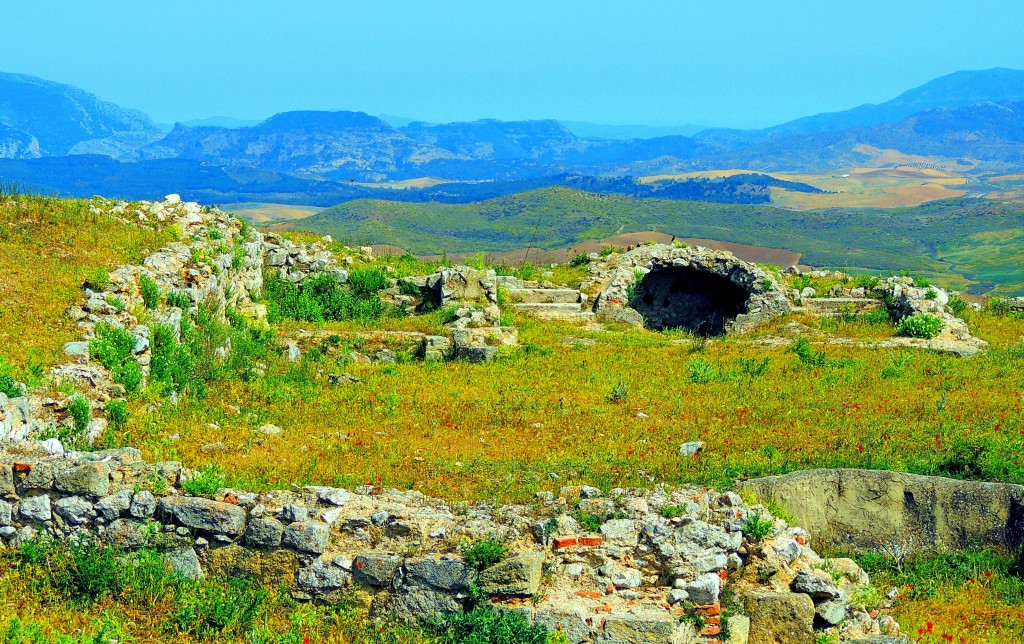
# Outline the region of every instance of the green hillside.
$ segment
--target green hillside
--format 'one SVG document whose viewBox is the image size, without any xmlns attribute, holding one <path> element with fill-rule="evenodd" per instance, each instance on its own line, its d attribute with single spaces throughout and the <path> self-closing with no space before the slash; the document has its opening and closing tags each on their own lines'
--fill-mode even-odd
<svg viewBox="0 0 1024 644">
<path fill-rule="evenodd" d="M 800 251 L 804 262 L 816 266 L 881 270 L 908 270 L 932 277 L 949 286 L 965 288 L 971 283 L 993 284 L 999 294 L 1024 294 L 1024 275 L 1009 275 L 995 263 L 970 261 L 976 248 L 983 253 L 989 239 L 999 239 L 1002 255 L 1024 246 L 1024 238 L 999 233 L 1019 228 L 1024 213 L 1019 206 L 972 199 L 945 200 L 910 208 L 884 209 L 833 209 L 814 211 L 795 211 L 760 205 L 743 205 L 637 198 L 551 187 L 468 204 L 402 203 L 380 200 L 359 200 L 336 206 L 288 227 L 331 236 L 355 244 L 391 244 L 419 254 L 513 250 L 528 246 L 556 248 L 626 232 L 657 231 L 684 237 L 699 237 Z"/>
</svg>

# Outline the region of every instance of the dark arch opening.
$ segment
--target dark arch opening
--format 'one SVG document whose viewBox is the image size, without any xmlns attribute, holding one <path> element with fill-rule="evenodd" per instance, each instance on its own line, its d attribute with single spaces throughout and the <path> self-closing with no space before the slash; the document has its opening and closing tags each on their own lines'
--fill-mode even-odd
<svg viewBox="0 0 1024 644">
<path fill-rule="evenodd" d="M 647 327 L 654 330 L 681 328 L 701 336 L 710 336 L 724 334 L 727 324 L 746 311 L 750 293 L 727 278 L 690 267 L 668 267 L 651 270 L 636 287 L 630 305 L 641 314 Z"/>
</svg>

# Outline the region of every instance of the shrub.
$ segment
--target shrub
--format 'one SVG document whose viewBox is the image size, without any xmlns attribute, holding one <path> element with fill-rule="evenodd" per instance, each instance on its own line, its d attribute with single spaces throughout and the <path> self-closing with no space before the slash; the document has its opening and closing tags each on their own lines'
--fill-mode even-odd
<svg viewBox="0 0 1024 644">
<path fill-rule="evenodd" d="M 226 486 L 226 478 L 215 465 L 209 465 L 204 468 L 190 480 L 182 482 L 181 486 L 183 491 L 188 494 L 194 496 L 212 495 Z"/>
<path fill-rule="evenodd" d="M 20 387 L 16 382 L 11 374 L 4 369 L 2 361 L 0 361 L 0 393 L 1 393 L 9 397 L 19 397 L 23 395 L 23 393 Z"/>
<path fill-rule="evenodd" d="M 759 512 L 750 512 L 742 527 L 742 531 L 745 537 L 752 541 L 759 541 L 771 535 L 774 526 L 774 522 L 761 516 Z"/>
<path fill-rule="evenodd" d="M 958 293 L 952 293 L 949 298 L 948 307 L 954 315 L 961 316 L 970 306 L 968 302 Z"/>
<path fill-rule="evenodd" d="M 140 291 L 146 308 L 151 309 L 155 309 L 159 303 L 160 295 L 160 291 L 156 282 L 149 275 L 141 274 L 139 280 Z"/>
<path fill-rule="evenodd" d="M 425 624 L 425 630 L 443 644 L 546 644 L 550 635 L 543 625 L 532 622 L 520 612 L 497 610 L 487 603 L 476 607 L 471 611 L 441 616 L 432 619 Z"/>
<path fill-rule="evenodd" d="M 472 544 L 465 545 L 462 549 L 463 558 L 467 564 L 479 571 L 481 571 L 503 561 L 507 555 L 507 549 L 504 543 L 496 537 L 492 536 Z"/>
<path fill-rule="evenodd" d="M 931 286 L 930 281 L 922 276 L 918 275 L 914 275 L 913 280 L 914 286 L 920 288 L 927 288 Z"/>
<path fill-rule="evenodd" d="M 108 272 L 105 268 L 99 267 L 89 271 L 85 279 L 84 286 L 94 291 L 103 291 L 110 281 L 110 277 Z"/>
<path fill-rule="evenodd" d="M 925 313 L 912 315 L 904 318 L 897 327 L 897 332 L 899 336 L 928 339 L 931 339 L 937 336 L 944 326 L 944 322 L 938 317 L 934 315 Z"/>
<path fill-rule="evenodd" d="M 579 253 L 570 260 L 569 265 L 572 267 L 581 267 L 586 265 L 590 263 L 590 259 L 587 253 Z"/>
<path fill-rule="evenodd" d="M 687 508 L 683 506 L 667 505 L 660 508 L 660 513 L 664 518 L 671 519 L 683 516 L 685 516 L 687 512 Z"/>
<path fill-rule="evenodd" d="M 219 230 L 215 228 L 209 228 L 208 233 L 208 238 L 215 241 L 223 239 L 224 237 L 223 233 Z"/>
<path fill-rule="evenodd" d="M 199 581 L 179 584 L 176 588 L 175 597 L 177 605 L 169 617 L 168 626 L 197 639 L 207 639 L 219 641 L 228 639 L 232 640 L 249 629 L 260 612 L 267 598 L 267 591 L 246 579 L 234 578 L 222 583 Z"/>
<path fill-rule="evenodd" d="M 96 337 L 89 341 L 90 355 L 101 364 L 110 371 L 115 382 L 122 384 L 129 393 L 134 393 L 140 389 L 142 382 L 142 374 L 140 365 L 134 358 L 133 350 L 136 339 L 129 331 L 101 322 L 96 328 Z"/>
<path fill-rule="evenodd" d="M 612 388 L 606 399 L 610 402 L 623 402 L 628 396 L 628 385 L 624 380 L 623 376 L 620 374 L 617 382 L 612 381 Z"/>
<path fill-rule="evenodd" d="M 171 290 L 166 296 L 166 304 L 170 307 L 175 307 L 187 312 L 192 304 L 190 299 L 184 292 L 177 290 Z"/>
<path fill-rule="evenodd" d="M 363 268 L 354 270 L 350 274 L 348 280 L 349 286 L 355 295 L 359 297 L 368 297 L 374 295 L 379 291 L 390 286 L 390 280 L 384 270 L 379 268 Z M 332 280 L 333 276 L 325 276 Z"/>
<path fill-rule="evenodd" d="M 720 375 L 718 369 L 711 363 L 701 356 L 688 364 L 688 378 L 691 383 L 700 384 L 705 384 L 713 382 L 719 379 Z"/>
<path fill-rule="evenodd" d="M 112 400 L 106 404 L 106 415 L 108 422 L 113 429 L 118 430 L 122 429 L 128 421 L 130 414 L 128 407 L 127 402 L 122 400 Z"/>
<path fill-rule="evenodd" d="M 814 350 L 806 338 L 801 337 L 796 342 L 791 350 L 796 354 L 802 363 L 811 366 L 825 366 L 828 360 L 826 352 Z"/>
<path fill-rule="evenodd" d="M 71 399 L 68 405 L 68 409 L 73 421 L 75 431 L 79 433 L 86 432 L 92 417 L 92 410 L 89 401 L 81 395 L 74 395 Z"/>
</svg>

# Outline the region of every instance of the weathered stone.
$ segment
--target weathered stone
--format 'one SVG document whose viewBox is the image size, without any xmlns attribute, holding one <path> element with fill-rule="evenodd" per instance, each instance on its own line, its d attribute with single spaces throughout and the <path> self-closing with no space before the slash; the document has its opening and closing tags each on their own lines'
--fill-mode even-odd
<svg viewBox="0 0 1024 644">
<path fill-rule="evenodd" d="M 819 602 L 815 605 L 815 614 L 821 621 L 828 625 L 838 625 L 845 619 L 847 611 L 847 606 L 841 599 L 832 599 Z"/>
<path fill-rule="evenodd" d="M 750 619 L 746 615 L 734 614 L 728 618 L 728 631 L 729 635 L 726 644 L 748 644 L 750 635 Z"/>
<path fill-rule="evenodd" d="M 308 518 L 308 510 L 303 506 L 295 504 L 286 504 L 282 509 L 281 517 L 283 521 L 290 523 L 306 521 Z"/>
<path fill-rule="evenodd" d="M 541 608 L 537 609 L 533 616 L 534 621 L 545 626 L 548 630 L 561 632 L 573 644 L 580 644 L 590 637 L 591 629 L 588 623 L 588 615 L 583 609 L 571 606 L 560 606 L 556 604 L 548 604 Z"/>
<path fill-rule="evenodd" d="M 90 463 L 59 472 L 55 477 L 54 486 L 58 491 L 71 494 L 95 497 L 101 497 L 107 494 L 109 490 L 109 470 L 105 464 L 97 463 Z"/>
<path fill-rule="evenodd" d="M 667 613 L 650 613 L 631 615 L 613 615 L 605 618 L 603 629 L 599 631 L 595 640 L 596 644 L 660 644 L 665 642 L 686 641 L 693 641 L 696 635 L 690 622 L 680 623 Z"/>
<path fill-rule="evenodd" d="M 635 522 L 628 519 L 613 519 L 603 523 L 600 527 L 600 531 L 605 541 L 613 545 L 628 547 L 632 547 L 636 546 L 638 542 L 639 532 Z"/>
<path fill-rule="evenodd" d="M 613 585 L 618 589 L 629 589 L 638 588 L 641 584 L 642 580 L 642 576 L 639 570 L 632 568 L 621 568 L 613 570 L 610 578 Z"/>
<path fill-rule="evenodd" d="M 402 558 L 394 555 L 379 553 L 368 553 L 357 556 L 353 563 L 353 576 L 356 581 L 363 584 L 376 587 L 387 587 L 392 583 L 398 570 L 402 563 Z"/>
<path fill-rule="evenodd" d="M 37 496 L 29 497 L 22 500 L 19 506 L 19 515 L 23 518 L 33 521 L 42 522 L 50 521 L 52 517 L 51 508 L 51 503 L 49 495 L 43 494 Z"/>
<path fill-rule="evenodd" d="M 895 545 L 909 551 L 920 549 L 958 550 L 982 543 L 997 546 L 1017 547 L 1024 530 L 1024 486 L 949 479 L 886 471 L 840 469 L 836 470 L 811 470 L 747 481 L 742 486 L 757 493 L 760 498 L 773 498 L 783 504 L 798 524 L 828 546 L 876 550 Z"/>
<path fill-rule="evenodd" d="M 153 493 L 147 490 L 141 490 L 134 494 L 129 509 L 129 514 L 133 517 L 140 519 L 148 518 L 154 515 L 157 503 Z"/>
<path fill-rule="evenodd" d="M 290 524 L 285 528 L 282 538 L 283 545 L 301 552 L 317 554 L 323 553 L 327 549 L 330 533 L 330 526 L 322 522 L 314 520 L 308 520 Z"/>
<path fill-rule="evenodd" d="M 259 548 L 276 548 L 281 544 L 284 527 L 282 523 L 272 518 L 259 518 L 250 520 L 245 532 L 244 541 L 249 545 Z"/>
<path fill-rule="evenodd" d="M 258 551 L 248 550 L 235 544 L 206 551 L 203 559 L 207 572 L 212 575 L 232 577 L 251 577 L 268 586 L 291 586 L 296 583 L 296 577 L 299 567 L 298 557 L 294 552 L 282 549 L 271 551 Z"/>
<path fill-rule="evenodd" d="M 280 427 L 276 425 L 267 423 L 261 426 L 256 430 L 258 434 L 259 433 L 266 436 L 279 436 L 283 434 L 284 430 Z"/>
<path fill-rule="evenodd" d="M 814 644 L 816 640 L 813 626 L 814 614 L 814 603 L 808 595 L 791 593 L 765 592 L 752 592 L 744 596 L 746 612 L 750 620 L 750 631 L 749 644 Z"/>
<path fill-rule="evenodd" d="M 703 448 L 705 444 L 701 441 L 694 441 L 682 444 L 679 449 L 679 455 L 685 457 L 691 457 L 699 453 Z"/>
<path fill-rule="evenodd" d="M 538 592 L 542 576 L 544 557 L 542 553 L 527 553 L 513 557 L 486 569 L 481 573 L 479 582 L 482 589 L 487 595 L 529 597 L 534 595 Z"/>
<path fill-rule="evenodd" d="M 110 524 L 106 529 L 105 534 L 108 540 L 113 544 L 121 548 L 128 549 L 135 549 L 146 545 L 150 537 L 151 533 L 144 524 L 134 521 L 125 519 L 117 519 Z"/>
<path fill-rule="evenodd" d="M 299 587 L 311 593 L 324 593 L 336 590 L 344 586 L 348 575 L 342 568 L 334 565 L 332 561 L 327 561 L 322 558 L 318 558 L 309 566 L 299 570 L 297 581 Z"/>
<path fill-rule="evenodd" d="M 380 603 L 374 601 L 374 613 L 383 614 L 409 621 L 413 621 L 420 618 L 428 618 L 435 615 L 449 614 L 462 612 L 463 606 L 452 595 L 438 591 L 417 589 L 410 592 L 380 595 L 387 600 Z"/>
<path fill-rule="evenodd" d="M 700 576 L 685 587 L 691 601 L 698 605 L 710 605 L 718 602 L 720 591 L 720 578 L 717 574 L 709 573 Z"/>
<path fill-rule="evenodd" d="M 89 346 L 88 342 L 82 341 L 75 341 L 71 342 L 67 342 L 61 347 L 66 356 L 82 358 L 88 361 L 89 355 Z"/>
<path fill-rule="evenodd" d="M 168 520 L 172 520 L 185 527 L 212 533 L 219 533 L 236 536 L 243 532 L 246 522 L 246 512 L 236 505 L 195 497 L 167 497 L 160 500 L 158 507 L 160 515 Z"/>
<path fill-rule="evenodd" d="M 13 507 L 11 503 L 1 500 L 0 501 L 0 526 L 8 526 L 12 524 L 12 519 Z"/>
<path fill-rule="evenodd" d="M 107 521 L 111 521 L 117 518 L 123 513 L 130 509 L 132 498 L 132 494 L 130 490 L 122 490 L 114 494 L 103 497 L 96 503 L 95 508 Z"/>
<path fill-rule="evenodd" d="M 68 523 L 72 525 L 81 525 L 87 523 L 94 515 L 93 505 L 89 501 L 82 497 L 78 496 L 72 496 L 59 499 L 54 504 L 54 509 L 56 513 Z M 2 516 L 0 516 L 0 525 L 3 525 Z"/>
<path fill-rule="evenodd" d="M 838 587 L 830 581 L 812 573 L 801 572 L 796 576 L 791 584 L 791 590 L 796 593 L 801 593 L 809 595 L 815 600 L 830 599 L 837 599 L 840 595 Z"/>
<path fill-rule="evenodd" d="M 15 491 L 12 466 L 6 463 L 0 463 L 0 495 L 6 496 L 13 495 Z"/>
<path fill-rule="evenodd" d="M 469 586 L 474 576 L 474 571 L 459 558 L 448 556 L 429 556 L 406 559 L 404 566 L 405 575 L 404 586 L 419 586 L 447 592 L 464 592 L 469 590 Z"/>
<path fill-rule="evenodd" d="M 170 551 L 165 554 L 165 559 L 174 571 L 187 579 L 194 580 L 203 578 L 205 576 L 199 559 L 194 549 L 190 547 Z"/>
</svg>

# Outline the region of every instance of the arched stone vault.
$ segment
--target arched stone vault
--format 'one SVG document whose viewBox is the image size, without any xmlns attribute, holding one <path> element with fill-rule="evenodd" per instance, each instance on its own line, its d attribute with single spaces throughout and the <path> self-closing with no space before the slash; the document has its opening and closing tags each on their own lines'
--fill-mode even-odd
<svg viewBox="0 0 1024 644">
<path fill-rule="evenodd" d="M 700 248 L 647 245 L 624 254 L 596 300 L 595 311 L 599 317 L 623 321 L 657 330 L 679 327 L 704 336 L 749 331 L 763 322 L 788 312 L 791 307 L 780 286 L 771 274 L 755 265 L 740 260 L 728 252 Z"/>
</svg>

